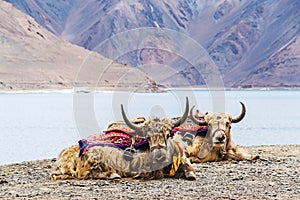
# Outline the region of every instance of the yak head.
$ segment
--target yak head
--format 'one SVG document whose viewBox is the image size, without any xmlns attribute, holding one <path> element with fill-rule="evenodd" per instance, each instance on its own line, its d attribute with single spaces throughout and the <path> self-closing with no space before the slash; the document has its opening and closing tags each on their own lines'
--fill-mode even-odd
<svg viewBox="0 0 300 200">
<path fill-rule="evenodd" d="M 153 161 L 160 162 L 166 159 L 167 155 L 167 150 L 168 138 L 172 137 L 172 132 L 173 128 L 179 126 L 187 119 L 189 110 L 189 102 L 187 97 L 186 100 L 186 104 L 185 111 L 181 118 L 175 122 L 172 122 L 171 119 L 160 119 L 156 117 L 152 117 L 144 122 L 141 126 L 138 126 L 129 121 L 129 120 L 126 115 L 123 108 L 123 105 L 121 105 L 121 109 L 123 118 L 128 127 L 134 130 L 135 130 L 135 134 L 144 137 L 148 140 L 150 151 L 153 155 Z"/>
<path fill-rule="evenodd" d="M 237 123 L 241 121 L 244 118 L 246 111 L 245 105 L 241 102 L 240 102 L 242 106 L 242 111 L 239 116 L 234 118 L 231 114 L 225 113 L 221 113 L 211 112 L 207 113 L 203 116 L 204 120 L 200 120 L 195 118 L 193 114 L 193 110 L 195 106 L 192 107 L 190 111 L 190 116 L 193 122 L 199 125 L 200 126 L 207 126 L 208 128 L 208 132 L 210 141 L 213 145 L 214 147 L 218 147 L 220 146 L 228 143 L 230 139 L 230 131 L 232 123 Z"/>
</svg>

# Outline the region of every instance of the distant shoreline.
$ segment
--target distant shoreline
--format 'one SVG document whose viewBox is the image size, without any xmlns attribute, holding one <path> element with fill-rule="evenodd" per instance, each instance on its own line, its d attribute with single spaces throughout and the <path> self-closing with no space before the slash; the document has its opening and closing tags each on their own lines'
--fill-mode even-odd
<svg viewBox="0 0 300 200">
<path fill-rule="evenodd" d="M 262 87 L 244 88 L 212 88 L 194 87 L 189 88 L 185 87 L 173 87 L 175 88 L 170 88 L 166 89 L 166 91 L 170 91 L 185 90 L 190 91 L 188 90 L 201 91 L 290 91 L 299 91 L 300 89 L 300 87 Z"/>
<path fill-rule="evenodd" d="M 124 92 L 147 93 L 160 93 L 172 91 L 300 91 L 300 87 L 264 87 L 242 88 L 213 88 L 193 87 L 182 87 L 162 88 L 158 88 L 158 90 L 149 90 L 149 88 L 143 89 L 138 88 L 136 89 L 130 89 L 126 87 L 122 88 L 122 87 L 117 88 L 111 87 L 105 87 L 97 88 L 92 90 L 88 87 L 75 87 L 71 88 L 56 88 L 34 89 L 6 89 L 0 88 L 0 93 L 55 93 L 90 93 L 97 92 L 95 93 L 104 92 Z"/>
</svg>

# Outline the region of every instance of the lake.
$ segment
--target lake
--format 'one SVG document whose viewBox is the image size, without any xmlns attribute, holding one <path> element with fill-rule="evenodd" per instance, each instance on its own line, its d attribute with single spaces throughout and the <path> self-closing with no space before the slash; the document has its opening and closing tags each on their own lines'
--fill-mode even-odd
<svg viewBox="0 0 300 200">
<path fill-rule="evenodd" d="M 190 106 L 194 105 L 203 112 L 210 111 L 225 111 L 235 116 L 239 115 L 241 109 L 240 100 L 246 105 L 247 111 L 246 116 L 242 122 L 232 125 L 232 137 L 236 144 L 248 146 L 257 145 L 300 144 L 300 91 L 188 91 L 175 90 L 165 93 L 137 93 L 115 92 L 80 93 L 66 92 L 36 93 L 0 93 L 0 136 L 1 140 L 0 151 L 0 164 L 6 164 L 32 160 L 56 157 L 63 148 L 77 143 L 77 141 L 91 134 L 101 133 L 109 123 L 122 119 L 120 112 L 120 104 L 123 104 L 129 118 L 133 119 L 140 116 L 148 117 L 152 116 L 167 117 L 180 116 L 184 112 L 185 96 L 189 96 Z"/>
</svg>

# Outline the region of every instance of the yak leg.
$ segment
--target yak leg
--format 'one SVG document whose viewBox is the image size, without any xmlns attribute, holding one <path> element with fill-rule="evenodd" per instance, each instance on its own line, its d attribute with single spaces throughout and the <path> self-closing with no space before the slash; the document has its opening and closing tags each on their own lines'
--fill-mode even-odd
<svg viewBox="0 0 300 200">
<path fill-rule="evenodd" d="M 189 158 L 192 164 L 193 163 L 197 163 L 206 162 L 206 160 L 201 159 L 195 156 L 190 156 Z"/>
<path fill-rule="evenodd" d="M 94 159 L 94 157 L 90 157 L 86 156 L 81 160 L 82 162 L 77 168 L 77 178 L 80 179 L 120 179 L 121 177 L 122 176 L 118 174 L 116 170 L 104 163 L 100 160 Z"/>
<path fill-rule="evenodd" d="M 196 173 L 194 168 L 192 166 L 189 160 L 188 163 L 185 163 L 183 162 L 184 165 L 186 165 L 187 169 L 185 173 L 184 174 L 186 179 L 189 180 L 196 180 L 196 176 L 195 172 Z"/>
<path fill-rule="evenodd" d="M 63 180 L 70 179 L 74 179 L 74 176 L 70 174 L 64 174 L 53 172 L 52 174 L 51 172 L 50 179 L 53 180 Z"/>
<path fill-rule="evenodd" d="M 83 160 L 82 159 L 83 163 L 77 167 L 77 173 L 76 175 L 78 179 L 108 179 L 113 179 L 113 177 L 111 178 L 111 175 L 114 174 L 115 171 L 110 170 L 108 167 L 101 163 L 97 161 L 88 159 L 89 160 Z"/>
<path fill-rule="evenodd" d="M 92 178 L 99 179 L 108 179 L 112 180 L 121 179 L 121 175 L 114 169 L 105 165 L 106 164 L 102 164 L 102 165 L 99 169 L 99 166 L 97 169 L 93 170 L 92 174 Z"/>
<path fill-rule="evenodd" d="M 87 171 L 82 172 L 84 173 L 78 174 L 78 179 L 109 179 L 113 180 L 117 179 L 121 179 L 121 177 L 118 173 L 110 171 L 104 171 L 104 172 L 97 170 L 91 170 Z"/>
<path fill-rule="evenodd" d="M 196 176 L 194 172 L 192 171 L 189 171 L 185 172 L 185 178 L 188 180 L 196 180 Z"/>
<path fill-rule="evenodd" d="M 193 163 L 201 163 L 208 162 L 217 161 L 221 160 L 216 153 L 217 152 L 210 152 L 210 153 L 204 156 L 199 157 L 197 156 L 189 156 L 190 161 Z"/>
<path fill-rule="evenodd" d="M 111 173 L 109 177 L 109 179 L 116 180 L 117 179 L 121 179 L 121 176 L 117 173 Z"/>
<path fill-rule="evenodd" d="M 254 156 L 245 152 L 245 150 L 238 146 L 237 146 L 234 148 L 229 149 L 227 154 L 229 159 L 231 159 L 239 161 L 244 160 L 248 160 L 250 161 L 255 160 L 261 158 L 258 155 Z"/>
<path fill-rule="evenodd" d="M 118 173 L 110 171 L 105 171 L 107 172 L 96 172 L 90 173 L 93 175 L 91 175 L 92 177 L 90 178 L 97 179 L 108 179 L 112 180 L 121 179 L 121 177 Z"/>
<path fill-rule="evenodd" d="M 75 165 L 77 165 L 73 162 L 70 162 L 65 165 L 64 164 L 60 165 L 57 165 L 57 163 L 54 164 L 54 170 L 50 175 L 50 179 L 55 180 L 57 180 L 72 179 L 76 177 L 76 169 Z"/>
<path fill-rule="evenodd" d="M 192 166 L 190 161 L 187 157 L 183 157 L 181 158 L 182 160 L 182 164 L 186 166 L 185 177 L 188 180 L 196 180 L 195 170 Z"/>
</svg>

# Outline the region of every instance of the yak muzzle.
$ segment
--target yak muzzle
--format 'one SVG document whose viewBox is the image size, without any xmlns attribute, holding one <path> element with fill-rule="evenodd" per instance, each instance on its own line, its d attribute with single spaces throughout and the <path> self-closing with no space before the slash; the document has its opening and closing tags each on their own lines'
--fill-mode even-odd
<svg viewBox="0 0 300 200">
<path fill-rule="evenodd" d="M 134 155 L 138 152 L 134 149 L 130 148 L 126 148 L 123 154 L 124 159 L 127 161 L 132 161 L 134 157 Z"/>
<path fill-rule="evenodd" d="M 157 149 L 154 149 L 152 153 L 153 153 L 153 162 L 158 163 L 165 162 L 167 158 L 167 152 L 165 148 L 161 148 Z"/>
<path fill-rule="evenodd" d="M 219 144 L 223 144 L 225 143 L 227 138 L 226 139 L 226 135 L 225 130 L 219 129 L 218 129 L 212 134 L 214 135 L 213 139 L 213 143 L 217 145 Z"/>
</svg>

